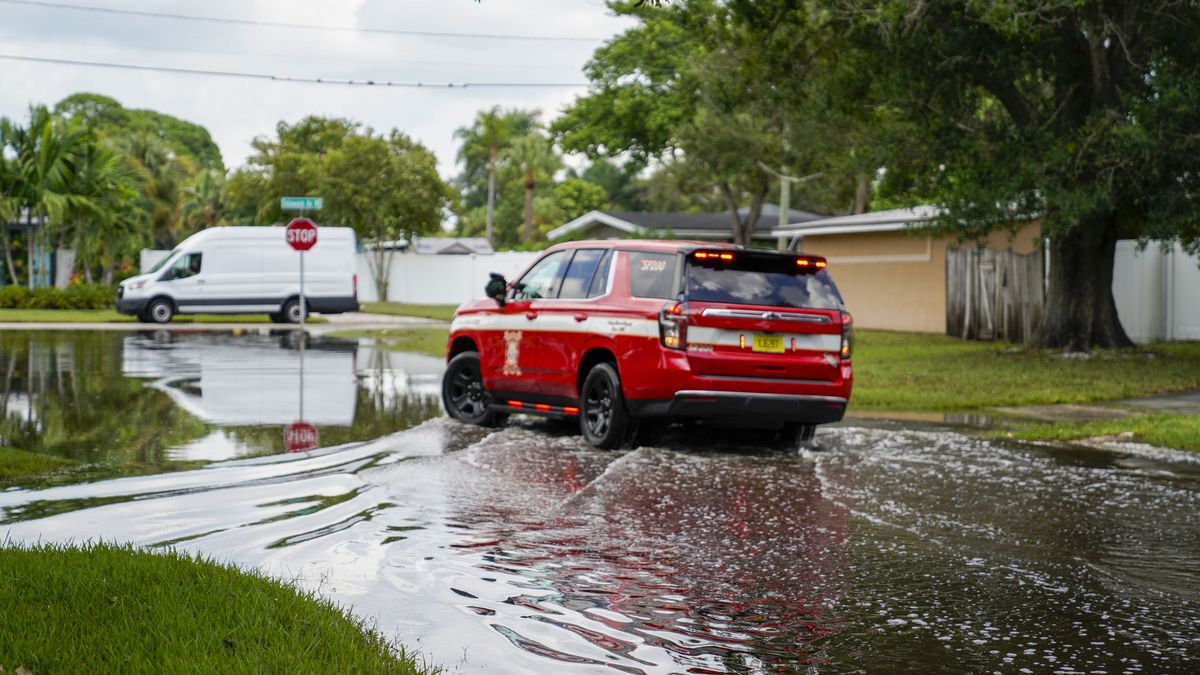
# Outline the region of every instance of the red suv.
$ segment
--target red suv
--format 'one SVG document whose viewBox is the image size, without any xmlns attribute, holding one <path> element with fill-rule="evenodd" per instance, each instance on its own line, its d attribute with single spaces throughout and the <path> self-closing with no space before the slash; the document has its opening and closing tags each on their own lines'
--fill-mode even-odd
<svg viewBox="0 0 1200 675">
<path fill-rule="evenodd" d="M 584 241 L 557 245 L 547 250 L 515 283 L 494 274 L 487 290 L 489 299 L 465 303 L 457 311 L 451 327 L 442 393 L 447 413 L 460 420 L 484 426 L 500 423 L 512 412 L 579 418 L 582 434 L 594 447 L 611 448 L 623 443 L 639 418 L 688 418 L 780 427 L 795 443 L 812 439 L 816 425 L 841 420 L 852 389 L 852 321 L 821 257 L 698 242 L 666 241 Z"/>
</svg>

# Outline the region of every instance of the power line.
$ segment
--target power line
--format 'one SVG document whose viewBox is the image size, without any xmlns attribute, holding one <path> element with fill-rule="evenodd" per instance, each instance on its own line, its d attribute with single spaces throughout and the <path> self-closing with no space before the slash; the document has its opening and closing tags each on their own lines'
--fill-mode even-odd
<svg viewBox="0 0 1200 675">
<path fill-rule="evenodd" d="M 183 21 L 192 21 L 330 32 L 343 32 L 445 38 L 545 41 L 594 42 L 604 42 L 607 38 L 563 36 L 473 33 L 350 27 L 346 26 L 329 26 L 288 22 L 245 19 L 101 7 L 39 0 L 0 0 L 0 3 L 30 6 L 40 8 L 111 14 Z"/>
<path fill-rule="evenodd" d="M 376 80 L 286 76 L 247 72 L 198 69 L 87 61 L 18 55 L 0 54 L 0 60 L 4 60 L 115 69 L 260 80 L 295 83 L 390 88 L 422 88 L 445 89 L 484 88 L 564 88 L 587 87 L 588 83 L 518 82 L 436 82 Z"/>
</svg>

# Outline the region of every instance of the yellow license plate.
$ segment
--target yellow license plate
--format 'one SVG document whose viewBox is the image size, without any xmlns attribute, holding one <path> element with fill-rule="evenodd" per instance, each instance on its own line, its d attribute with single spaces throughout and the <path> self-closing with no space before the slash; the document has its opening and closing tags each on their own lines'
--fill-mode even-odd
<svg viewBox="0 0 1200 675">
<path fill-rule="evenodd" d="M 753 335 L 753 352 L 780 353 L 784 353 L 784 344 L 782 336 L 768 335 Z"/>
</svg>

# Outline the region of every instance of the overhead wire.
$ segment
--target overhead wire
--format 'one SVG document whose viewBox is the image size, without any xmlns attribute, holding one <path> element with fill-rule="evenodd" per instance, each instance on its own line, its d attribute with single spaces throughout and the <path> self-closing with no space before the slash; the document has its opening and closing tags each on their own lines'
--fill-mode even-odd
<svg viewBox="0 0 1200 675">
<path fill-rule="evenodd" d="M 608 39 L 594 37 L 456 32 L 326 25 L 189 14 L 115 8 L 42 0 L 0 0 L 0 3 L 50 9 L 111 14 L 180 21 L 189 21 L 316 31 L 462 39 L 588 42 L 602 42 Z"/>
<path fill-rule="evenodd" d="M 372 87 L 451 89 L 480 88 L 564 88 L 587 87 L 589 83 L 523 82 L 435 82 L 332 78 L 278 75 L 237 71 L 232 71 L 104 62 L 6 54 L 0 54 L 0 60 L 4 60 L 115 69 L 233 78 L 250 79 L 310 84 Z"/>
</svg>

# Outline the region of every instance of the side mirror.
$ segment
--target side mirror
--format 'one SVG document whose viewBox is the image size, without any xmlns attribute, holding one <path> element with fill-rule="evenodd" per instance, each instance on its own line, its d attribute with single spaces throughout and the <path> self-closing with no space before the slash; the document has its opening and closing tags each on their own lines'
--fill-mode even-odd
<svg viewBox="0 0 1200 675">
<path fill-rule="evenodd" d="M 505 305 L 505 296 L 507 292 L 507 283 L 505 279 L 502 275 L 495 273 L 490 273 L 490 279 L 485 288 L 485 292 L 488 297 L 494 299 L 501 308 Z"/>
</svg>

